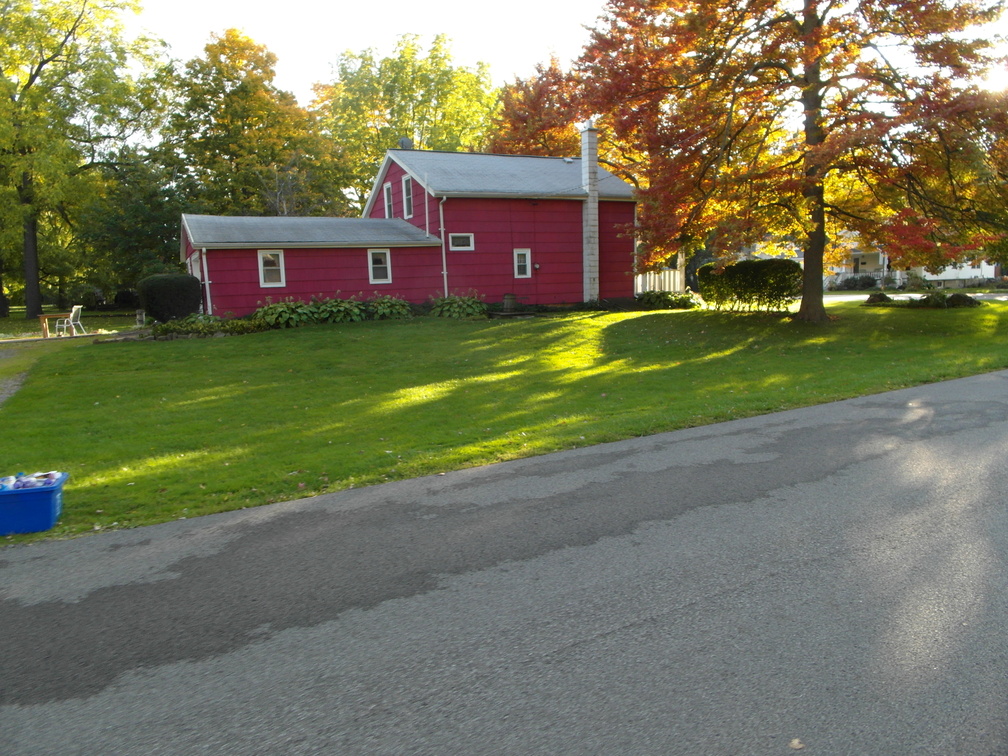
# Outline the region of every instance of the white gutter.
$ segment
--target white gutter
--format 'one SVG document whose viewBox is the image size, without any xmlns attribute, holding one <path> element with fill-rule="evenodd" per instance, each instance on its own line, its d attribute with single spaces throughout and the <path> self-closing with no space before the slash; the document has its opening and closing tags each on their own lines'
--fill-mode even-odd
<svg viewBox="0 0 1008 756">
<path fill-rule="evenodd" d="M 448 272 L 447 261 L 447 236 L 445 228 L 444 215 L 443 207 L 447 197 L 443 197 L 439 203 L 439 213 L 442 257 L 444 294 L 445 297 L 449 296 Z"/>
</svg>

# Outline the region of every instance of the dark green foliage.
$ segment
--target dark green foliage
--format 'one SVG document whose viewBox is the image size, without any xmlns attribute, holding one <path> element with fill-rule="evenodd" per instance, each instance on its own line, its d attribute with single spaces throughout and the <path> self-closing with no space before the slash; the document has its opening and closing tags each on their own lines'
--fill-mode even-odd
<svg viewBox="0 0 1008 756">
<path fill-rule="evenodd" d="M 325 299 L 314 298 L 308 303 L 291 299 L 274 303 L 270 302 L 253 313 L 250 319 L 260 324 L 265 328 L 282 328 L 295 327 L 316 323 L 338 323 L 359 322 L 369 319 L 403 318 L 412 316 L 412 306 L 404 300 L 384 295 L 377 295 L 365 303 L 352 296 L 346 299 L 339 298 Z"/>
<path fill-rule="evenodd" d="M 92 249 L 88 259 L 101 270 L 101 276 L 92 282 L 104 288 L 133 287 L 141 279 L 154 274 L 181 272 L 178 260 L 180 215 L 189 210 L 173 170 L 159 163 L 159 156 L 148 150 L 124 148 L 109 163 L 100 168 L 106 184 L 106 191 L 90 194 L 83 201 L 76 230 L 78 237 Z"/>
<path fill-rule="evenodd" d="M 834 287 L 838 290 L 857 291 L 873 289 L 877 287 L 878 283 L 877 279 L 871 275 L 866 274 L 847 277 Z"/>
<path fill-rule="evenodd" d="M 645 309 L 690 309 L 700 306 L 701 302 L 695 293 L 691 291 L 680 293 L 661 291 L 646 291 L 636 296 L 636 302 Z"/>
<path fill-rule="evenodd" d="M 140 307 L 140 300 L 136 291 L 131 289 L 117 291 L 114 296 L 113 303 L 114 308 L 119 310 L 128 309 L 136 309 Z"/>
<path fill-rule="evenodd" d="M 156 320 L 163 323 L 198 312 L 201 306 L 201 289 L 199 280 L 195 277 L 187 274 L 156 274 L 139 281 L 138 292 L 141 304 L 146 313 Z"/>
<path fill-rule="evenodd" d="M 774 311 L 783 311 L 801 295 L 802 269 L 800 264 L 792 260 L 769 259 L 765 260 L 744 260 L 726 266 L 719 270 L 713 263 L 701 267 L 698 271 L 700 294 L 706 302 L 719 309 Z"/>
<path fill-rule="evenodd" d="M 365 320 L 367 316 L 365 305 L 354 297 L 347 299 L 333 298 L 335 299 L 313 300 L 311 307 L 317 322 L 330 323 L 359 322 Z"/>
<path fill-rule="evenodd" d="M 376 295 L 366 301 L 365 305 L 368 316 L 373 320 L 394 319 L 407 319 L 413 316 L 413 309 L 411 304 L 405 300 L 387 295 Z"/>
<path fill-rule="evenodd" d="M 459 319 L 486 316 L 488 308 L 482 297 L 474 292 L 464 296 L 454 295 L 433 298 L 430 313 L 437 317 L 457 318 Z"/>
<path fill-rule="evenodd" d="M 883 291 L 878 291 L 869 295 L 865 303 L 868 305 L 890 305 L 896 302 Z"/>
<path fill-rule="evenodd" d="M 725 309 L 733 300 L 733 294 L 731 282 L 727 267 L 719 271 L 715 263 L 708 263 L 697 269 L 697 277 L 700 294 L 707 303 L 717 309 Z"/>
<path fill-rule="evenodd" d="M 267 328 L 263 322 L 250 319 L 225 319 L 215 316 L 196 313 L 182 318 L 178 318 L 165 323 L 158 323 L 151 330 L 156 337 L 175 335 L 212 336 L 220 334 L 225 335 L 239 335 L 261 331 Z"/>
<path fill-rule="evenodd" d="M 962 292 L 957 292 L 950 295 L 940 290 L 935 290 L 921 297 L 908 299 L 907 306 L 912 307 L 945 309 L 943 308 L 974 307 L 979 306 L 981 302 Z"/>
<path fill-rule="evenodd" d="M 254 312 L 250 318 L 267 328 L 281 328 L 296 327 L 317 322 L 316 312 L 312 305 L 298 300 L 289 299 L 285 301 L 274 303 L 269 303 Z"/>
<path fill-rule="evenodd" d="M 946 302 L 946 306 L 950 308 L 961 307 L 977 307 L 982 304 L 980 301 L 962 292 L 956 292 L 948 295 Z"/>
</svg>

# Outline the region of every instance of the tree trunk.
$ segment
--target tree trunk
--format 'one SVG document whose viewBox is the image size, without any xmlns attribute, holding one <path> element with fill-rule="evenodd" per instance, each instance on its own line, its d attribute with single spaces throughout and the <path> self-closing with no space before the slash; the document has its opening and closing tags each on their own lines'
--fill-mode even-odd
<svg viewBox="0 0 1008 756">
<path fill-rule="evenodd" d="M 808 203 L 810 228 L 804 244 L 804 257 L 802 299 L 797 318 L 808 322 L 824 322 L 828 320 L 823 298 L 824 262 L 827 241 L 824 185 L 825 173 L 818 150 L 825 140 L 825 133 L 822 125 L 823 93 L 824 87 L 820 62 L 822 53 L 816 50 L 823 23 L 818 7 L 818 0 L 804 0 L 803 38 L 806 49 L 806 69 L 801 98 L 804 109 L 804 122 L 805 154 L 804 162 L 805 184 L 802 194 Z"/>
<path fill-rule="evenodd" d="M 3 290 L 3 282 L 4 264 L 2 258 L 0 258 L 0 318 L 4 318 L 9 317 L 9 309 L 10 303 Z"/>
<path fill-rule="evenodd" d="M 38 221 L 34 213 L 29 212 L 24 221 L 24 241 L 23 245 L 25 288 L 26 319 L 33 319 L 42 314 L 42 305 L 39 278 L 38 251 Z"/>
<path fill-rule="evenodd" d="M 17 189 L 23 215 L 23 264 L 25 288 L 26 319 L 33 319 L 42 314 L 42 305 L 39 280 L 38 245 L 38 215 L 35 205 L 34 184 L 32 174 L 25 172 Z"/>
<path fill-rule="evenodd" d="M 828 320 L 823 298 L 824 261 L 826 243 L 827 241 L 823 189 L 821 182 L 815 195 L 806 193 L 806 197 L 812 200 L 811 218 L 812 228 L 805 241 L 804 248 L 804 260 L 802 282 L 802 298 L 797 318 L 808 322 L 824 322 Z"/>
</svg>

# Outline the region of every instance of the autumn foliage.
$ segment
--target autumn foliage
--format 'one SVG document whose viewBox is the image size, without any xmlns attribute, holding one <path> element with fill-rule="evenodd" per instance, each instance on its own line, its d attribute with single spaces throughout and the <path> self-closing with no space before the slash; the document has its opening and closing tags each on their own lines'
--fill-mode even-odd
<svg viewBox="0 0 1008 756">
<path fill-rule="evenodd" d="M 750 251 L 769 240 L 792 240 L 805 260 L 801 318 L 823 320 L 822 285 L 825 258 L 831 240 L 848 234 L 883 245 L 895 265 L 962 259 L 978 246 L 985 232 L 975 221 L 989 184 L 977 123 L 992 123 L 992 103 L 968 83 L 989 65 L 986 40 L 970 35 L 997 16 L 998 7 L 976 0 L 964 2 L 869 0 L 855 4 L 806 0 L 611 0 L 576 69 L 581 114 L 601 114 L 630 152 L 647 157 L 640 164 L 640 234 L 644 268 L 661 264 L 677 253 L 704 250 L 726 260 Z"/>
</svg>

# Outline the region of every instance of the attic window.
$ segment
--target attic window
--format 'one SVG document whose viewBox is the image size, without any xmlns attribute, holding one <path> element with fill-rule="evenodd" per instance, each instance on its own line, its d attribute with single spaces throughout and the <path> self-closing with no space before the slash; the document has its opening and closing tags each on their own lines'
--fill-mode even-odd
<svg viewBox="0 0 1008 756">
<path fill-rule="evenodd" d="M 383 188 L 385 218 L 393 218 L 393 192 L 391 183 L 386 183 Z"/>
<path fill-rule="evenodd" d="M 453 251 L 470 251 L 475 250 L 474 238 L 474 234 L 469 233 L 463 234 L 449 234 L 449 249 Z"/>
<path fill-rule="evenodd" d="M 285 287 L 285 270 L 282 250 L 259 250 L 258 255 L 258 262 L 260 283 L 260 287 Z"/>
<path fill-rule="evenodd" d="M 413 217 L 414 212 L 413 205 L 413 189 L 412 178 L 409 176 L 403 176 L 402 181 L 403 197 L 404 215 L 403 217 L 408 219 Z"/>
</svg>

